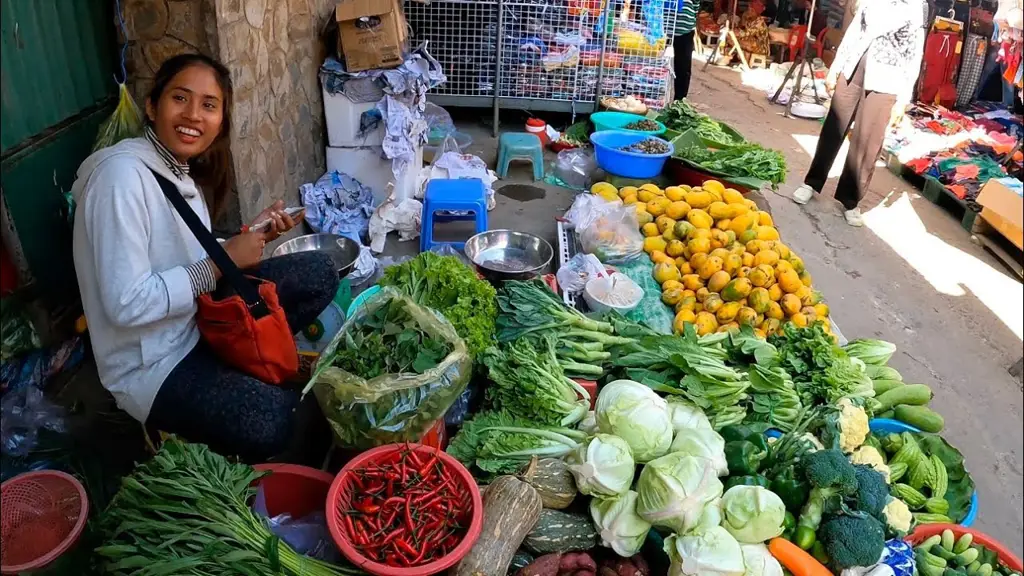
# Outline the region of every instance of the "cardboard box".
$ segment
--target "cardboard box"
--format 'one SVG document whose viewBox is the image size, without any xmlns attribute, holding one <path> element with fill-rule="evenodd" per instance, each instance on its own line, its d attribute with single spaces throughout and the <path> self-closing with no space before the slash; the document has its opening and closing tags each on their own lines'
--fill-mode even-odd
<svg viewBox="0 0 1024 576">
<path fill-rule="evenodd" d="M 336 7 L 336 18 L 339 29 L 339 52 L 344 55 L 347 71 L 354 72 L 379 68 L 395 68 L 403 62 L 407 37 L 407 25 L 401 5 L 397 0 L 342 0 Z"/>
<path fill-rule="evenodd" d="M 1024 198 L 1000 182 L 991 179 L 983 187 L 978 196 L 977 201 L 983 208 L 981 215 L 989 224 L 1019 248 L 1024 249 Z"/>
</svg>

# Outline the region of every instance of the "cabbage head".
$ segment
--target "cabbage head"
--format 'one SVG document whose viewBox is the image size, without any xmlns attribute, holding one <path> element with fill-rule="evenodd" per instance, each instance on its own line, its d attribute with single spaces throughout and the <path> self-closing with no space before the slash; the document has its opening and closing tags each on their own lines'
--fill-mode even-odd
<svg viewBox="0 0 1024 576">
<path fill-rule="evenodd" d="M 673 430 L 677 434 L 683 430 L 702 429 L 712 429 L 712 426 L 708 418 L 700 408 L 684 399 L 672 396 L 667 399 L 668 407 Z"/>
<path fill-rule="evenodd" d="M 778 560 L 772 555 L 764 544 L 741 544 L 741 550 L 746 570 L 744 576 L 783 576 L 784 572 L 782 567 Z"/>
<path fill-rule="evenodd" d="M 783 525 L 786 509 L 784 503 L 778 495 L 763 487 L 739 485 L 731 488 L 722 496 L 722 526 L 740 542 L 748 544 L 761 543 L 780 535 L 783 531 Z"/>
<path fill-rule="evenodd" d="M 617 380 L 606 385 L 599 394 L 595 410 L 597 422 L 601 432 L 618 436 L 627 442 L 631 448 L 634 460 L 639 463 L 645 463 L 667 453 L 672 441 L 672 429 L 667 402 L 647 386 L 630 380 Z"/>
<path fill-rule="evenodd" d="M 664 549 L 671 561 L 669 576 L 745 576 L 745 566 L 740 544 L 726 530 L 719 526 L 715 526 L 703 531 L 680 535 L 672 535 L 664 541 Z"/>
<path fill-rule="evenodd" d="M 568 458 L 569 469 L 575 477 L 577 487 L 582 494 L 593 496 L 615 496 L 628 490 L 634 479 L 635 465 L 629 445 L 619 437 L 608 434 L 597 434 L 579 446 Z"/>
<path fill-rule="evenodd" d="M 637 512 L 651 524 L 668 528 L 678 533 L 688 532 L 700 524 L 708 505 L 713 503 L 722 495 L 723 486 L 709 460 L 682 453 L 671 453 L 648 463 L 643 469 L 637 482 L 638 501 Z"/>
<path fill-rule="evenodd" d="M 670 453 L 682 452 L 694 456 L 710 460 L 718 476 L 728 476 L 728 466 L 724 452 L 725 442 L 723 438 L 711 428 L 699 428 L 678 430 L 670 448 Z"/>
<path fill-rule="evenodd" d="M 593 522 L 600 535 L 602 545 L 611 548 L 617 555 L 625 557 L 631 557 L 639 552 L 652 525 L 639 516 L 636 511 L 637 493 L 629 489 L 623 494 L 608 498 L 592 498 L 590 506 L 590 511 Z"/>
</svg>

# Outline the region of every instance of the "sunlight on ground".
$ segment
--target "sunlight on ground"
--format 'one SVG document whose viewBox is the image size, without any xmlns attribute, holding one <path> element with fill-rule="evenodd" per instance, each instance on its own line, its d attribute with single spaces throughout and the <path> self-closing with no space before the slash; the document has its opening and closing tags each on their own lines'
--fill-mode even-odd
<svg viewBox="0 0 1024 576">
<path fill-rule="evenodd" d="M 928 232 L 912 205 L 908 193 L 902 191 L 892 202 L 883 203 L 864 214 L 865 224 L 941 293 L 953 296 L 964 296 L 969 292 L 975 296 L 1020 339 L 1024 339 L 1024 285 L 981 260 L 950 245 Z"/>
<path fill-rule="evenodd" d="M 802 134 L 790 134 L 798 144 L 810 158 L 813 159 L 819 137 L 818 135 Z M 849 147 L 849 141 L 847 138 L 844 142 L 829 173 L 829 178 L 836 178 L 840 176 L 845 162 Z"/>
</svg>

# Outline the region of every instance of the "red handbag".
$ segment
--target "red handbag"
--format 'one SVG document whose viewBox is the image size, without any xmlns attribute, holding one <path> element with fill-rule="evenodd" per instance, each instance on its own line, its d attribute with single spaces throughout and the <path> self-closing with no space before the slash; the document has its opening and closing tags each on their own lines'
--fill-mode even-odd
<svg viewBox="0 0 1024 576">
<path fill-rule="evenodd" d="M 284 312 L 279 303 L 275 284 L 255 277 L 243 275 L 220 244 L 206 228 L 172 183 L 162 176 L 153 172 L 162 191 L 207 253 L 221 271 L 224 278 L 235 293 L 217 300 L 210 293 L 199 296 L 196 321 L 202 337 L 214 352 L 228 365 L 265 383 L 277 385 L 283 384 L 296 375 L 298 370 L 298 355 L 295 341 Z"/>
</svg>

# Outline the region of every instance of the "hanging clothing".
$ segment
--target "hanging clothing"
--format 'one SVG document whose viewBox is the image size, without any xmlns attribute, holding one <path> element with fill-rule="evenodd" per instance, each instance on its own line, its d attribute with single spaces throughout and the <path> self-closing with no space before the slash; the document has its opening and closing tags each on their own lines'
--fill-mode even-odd
<svg viewBox="0 0 1024 576">
<path fill-rule="evenodd" d="M 960 55 L 958 48 L 960 44 L 960 32 L 934 30 L 928 34 L 925 44 L 918 95 L 920 101 L 928 103 L 935 103 L 952 108 L 956 99 L 956 89 L 955 81 L 958 70 Z"/>
<path fill-rule="evenodd" d="M 956 89 L 957 91 L 956 108 L 961 109 L 969 104 L 978 89 L 984 68 L 986 64 L 986 58 L 988 50 L 988 40 L 982 36 L 975 34 L 968 34 L 962 58 L 962 64 Z"/>
<path fill-rule="evenodd" d="M 833 71 L 850 81 L 863 60 L 864 90 L 896 95 L 900 102 L 910 102 L 918 75 L 923 51 L 925 30 L 929 5 L 923 0 L 873 0 L 861 2 L 853 19 L 838 49 L 832 65 Z"/>
<path fill-rule="evenodd" d="M 848 211 L 856 208 L 868 189 L 888 126 L 892 109 L 897 97 L 892 94 L 866 89 L 867 63 L 869 56 L 865 54 L 849 79 L 841 76 L 838 80 L 829 111 L 820 134 L 813 160 L 804 182 L 819 193 L 824 187 L 830 170 L 852 124 L 854 125 L 850 138 L 850 144 L 844 168 L 838 182 L 835 197 Z"/>
</svg>

